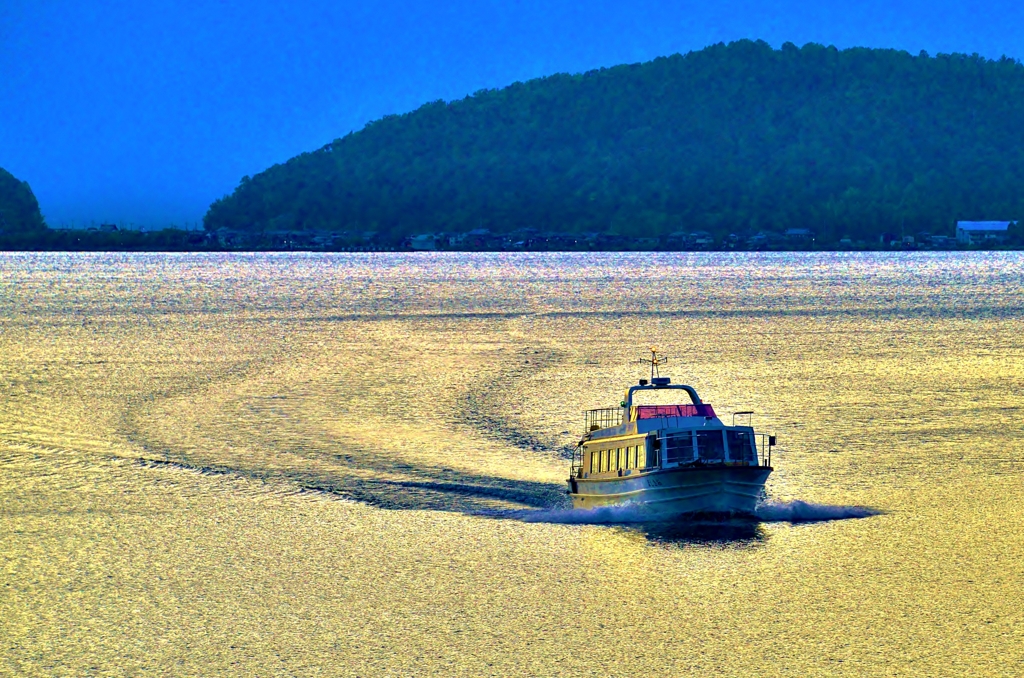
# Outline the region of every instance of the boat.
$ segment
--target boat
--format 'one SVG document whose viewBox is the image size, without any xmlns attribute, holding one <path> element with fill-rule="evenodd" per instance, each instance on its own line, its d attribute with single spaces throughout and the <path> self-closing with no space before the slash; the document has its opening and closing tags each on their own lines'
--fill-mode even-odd
<svg viewBox="0 0 1024 678">
<path fill-rule="evenodd" d="M 692 386 L 674 383 L 658 371 L 668 360 L 652 349 L 652 358 L 640 360 L 651 365 L 651 377 L 627 388 L 619 407 L 595 409 L 585 412 L 586 431 L 573 454 L 568 484 L 574 510 L 629 505 L 640 519 L 663 519 L 696 514 L 752 516 L 764 493 L 764 484 L 772 471 L 771 454 L 776 436 L 756 433 L 751 424 L 753 411 L 735 412 L 731 425 L 725 425 L 710 404 L 703 402 Z M 679 391 L 688 395 L 689 403 L 665 405 L 634 404 L 634 395 L 651 391 Z M 745 416 L 747 425 L 736 425 L 736 418 Z"/>
</svg>

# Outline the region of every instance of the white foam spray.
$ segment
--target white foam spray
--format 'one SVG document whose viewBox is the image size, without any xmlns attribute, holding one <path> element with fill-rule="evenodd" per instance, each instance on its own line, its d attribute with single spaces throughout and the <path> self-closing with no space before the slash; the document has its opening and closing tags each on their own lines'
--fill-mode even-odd
<svg viewBox="0 0 1024 678">
<path fill-rule="evenodd" d="M 798 500 L 788 502 L 768 501 L 759 504 L 755 511 L 758 519 L 767 522 L 811 522 L 864 518 L 882 514 L 879 510 L 868 507 L 860 506 L 818 504 Z"/>
<path fill-rule="evenodd" d="M 598 507 L 593 509 L 531 509 L 509 512 L 508 517 L 525 522 L 565 524 L 618 524 L 643 522 L 650 519 L 641 513 L 635 505 L 625 504 L 617 506 Z"/>
<path fill-rule="evenodd" d="M 626 504 L 590 509 L 532 509 L 490 512 L 485 515 L 536 523 L 571 524 L 593 524 L 597 525 L 657 522 L 637 505 Z M 779 501 L 767 501 L 759 504 L 752 519 L 763 522 L 781 522 L 800 523 L 865 518 L 881 514 L 879 510 L 862 506 L 817 504 L 798 500 L 785 502 Z"/>
</svg>

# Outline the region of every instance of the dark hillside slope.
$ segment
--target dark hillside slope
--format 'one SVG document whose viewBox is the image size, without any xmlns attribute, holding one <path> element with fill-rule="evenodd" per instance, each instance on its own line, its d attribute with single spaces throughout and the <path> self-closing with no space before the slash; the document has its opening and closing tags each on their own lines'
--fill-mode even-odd
<svg viewBox="0 0 1024 678">
<path fill-rule="evenodd" d="M 430 103 L 406 115 L 385 117 L 348 136 L 242 181 L 233 194 L 213 204 L 205 218 L 207 229 L 375 231 L 394 235 L 484 228 L 502 232 L 527 227 L 558 231 L 600 231 L 639 236 L 698 230 L 721 233 L 808 227 L 824 242 L 845 236 L 866 237 L 891 229 L 949 231 L 954 219 L 1014 219 L 1024 216 L 1024 66 L 1012 59 L 995 61 L 964 55 L 914 56 L 899 51 L 786 45 L 779 51 L 762 42 L 743 41 L 690 53 L 576 75 L 558 75 L 478 93 L 461 101 Z"/>
<path fill-rule="evenodd" d="M 19 180 L 8 172 L 0 168 L 0 234 L 11 235 L 40 231 L 46 228 L 37 201 L 28 184 Z"/>
</svg>

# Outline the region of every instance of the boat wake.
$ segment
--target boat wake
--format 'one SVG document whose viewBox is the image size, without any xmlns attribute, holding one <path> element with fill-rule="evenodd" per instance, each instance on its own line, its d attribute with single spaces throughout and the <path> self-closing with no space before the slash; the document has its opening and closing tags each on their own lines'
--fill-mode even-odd
<svg viewBox="0 0 1024 678">
<path fill-rule="evenodd" d="M 500 512 L 500 517 L 535 523 L 570 524 L 592 524 L 597 525 L 643 523 L 652 521 L 650 514 L 643 512 L 640 506 L 626 505 L 603 507 L 593 509 L 526 509 Z M 835 505 L 819 504 L 796 500 L 787 502 L 779 501 L 769 501 L 759 504 L 750 520 L 761 522 L 786 522 L 793 523 L 816 522 L 865 518 L 881 514 L 879 510 L 862 506 Z M 695 521 L 706 522 L 707 517 L 696 516 Z"/>
<path fill-rule="evenodd" d="M 618 506 L 600 507 L 593 509 L 529 509 L 509 511 L 503 517 L 519 520 L 523 522 L 538 523 L 567 524 L 596 524 L 594 525 L 637 523 L 650 520 L 649 516 L 645 516 L 634 506 L 626 504 Z"/>
<path fill-rule="evenodd" d="M 796 500 L 789 502 L 781 502 L 771 501 L 760 503 L 756 509 L 757 518 L 764 522 L 788 522 L 792 523 L 828 521 L 865 518 L 882 514 L 880 510 L 862 506 L 836 505 L 819 504 Z"/>
</svg>

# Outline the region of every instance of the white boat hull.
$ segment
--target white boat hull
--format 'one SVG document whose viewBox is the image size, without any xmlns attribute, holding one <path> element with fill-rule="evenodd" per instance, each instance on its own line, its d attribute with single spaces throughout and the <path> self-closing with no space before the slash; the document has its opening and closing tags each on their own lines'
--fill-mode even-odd
<svg viewBox="0 0 1024 678">
<path fill-rule="evenodd" d="M 689 514 L 707 514 L 753 515 L 757 504 L 762 499 L 764 484 L 772 469 L 764 466 L 702 466 L 661 469 L 610 478 L 569 479 L 573 508 L 586 509 L 629 504 L 641 514 L 657 519 Z"/>
</svg>

